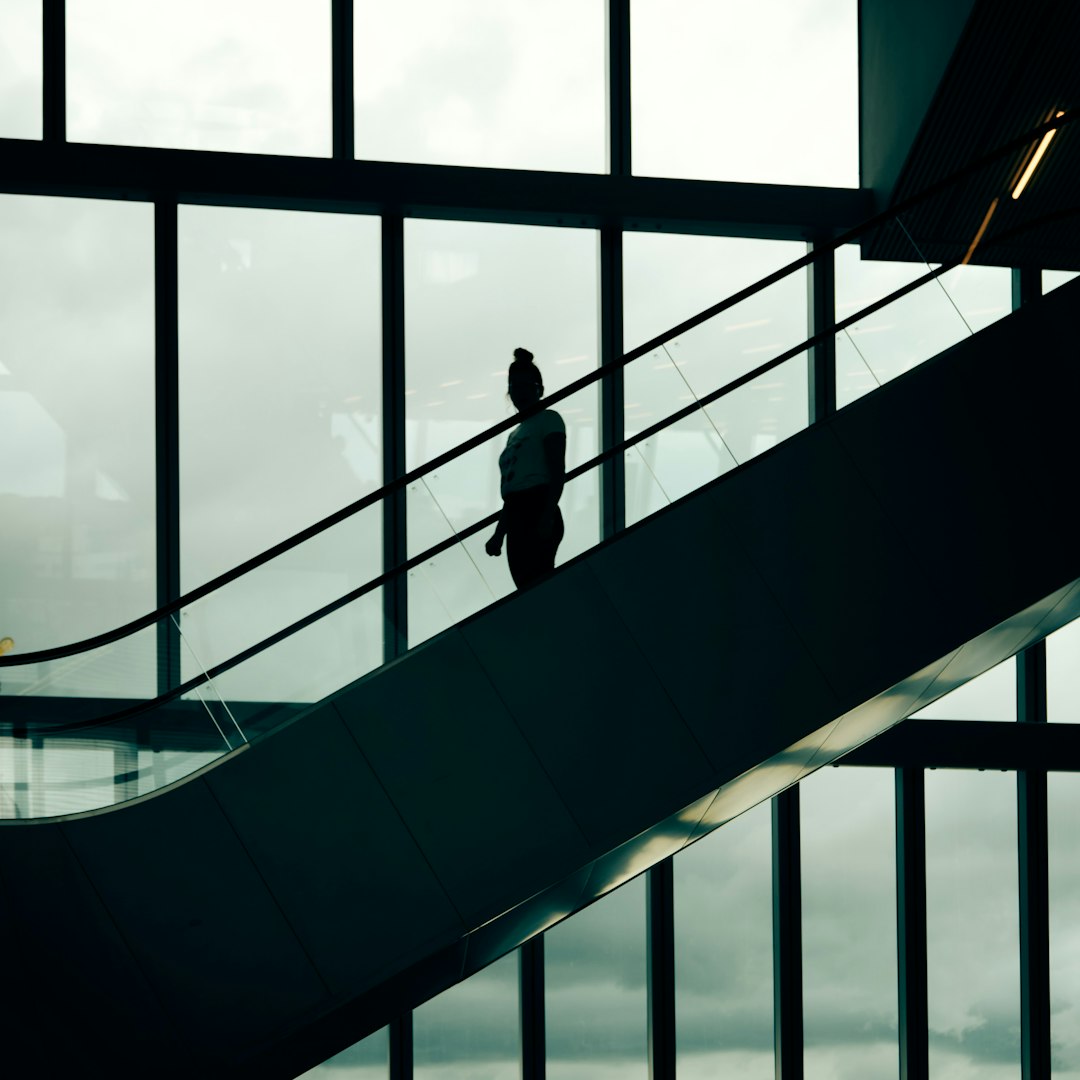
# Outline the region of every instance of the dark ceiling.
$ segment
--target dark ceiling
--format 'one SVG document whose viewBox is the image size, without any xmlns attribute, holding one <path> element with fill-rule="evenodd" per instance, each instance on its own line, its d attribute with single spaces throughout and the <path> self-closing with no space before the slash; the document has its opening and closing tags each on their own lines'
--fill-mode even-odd
<svg viewBox="0 0 1080 1080">
<path fill-rule="evenodd" d="M 926 190 L 1064 111 L 1071 122 L 1080 109 L 1080 4 L 1074 0 L 980 0 L 975 5 L 898 180 L 892 199 L 894 204 Z M 996 163 L 982 168 L 900 216 L 903 228 L 884 229 L 864 247 L 871 258 L 912 259 L 912 240 L 927 261 L 942 262 L 966 256 L 989 213 L 989 221 L 969 260 L 975 263 L 1080 270 L 1080 123 L 1069 122 L 1058 130 L 1026 189 L 1015 201 L 1010 192 L 1041 139 L 1034 137 Z"/>
</svg>

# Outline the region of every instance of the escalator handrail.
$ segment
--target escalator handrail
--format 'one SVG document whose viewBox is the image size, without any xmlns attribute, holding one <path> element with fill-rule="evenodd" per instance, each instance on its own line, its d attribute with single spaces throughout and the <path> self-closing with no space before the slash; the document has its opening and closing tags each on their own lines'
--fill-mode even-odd
<svg viewBox="0 0 1080 1080">
<path fill-rule="evenodd" d="M 1046 121 L 918 193 L 901 200 L 837 237 L 816 243 L 813 250 L 620 356 L 603 364 L 529 408 L 499 422 L 372 492 L 151 612 L 105 632 L 63 646 L 0 657 L 0 669 L 62 659 L 105 646 L 142 631 L 388 497 L 515 426 L 524 419 L 567 398 L 790 275 L 881 226 L 991 164 L 1025 148 L 1048 131 L 1062 128 L 1080 117 L 1080 109 L 1073 109 Z M 783 362 L 776 358 L 708 396 L 710 402 Z M 790 352 L 789 358 L 837 332 L 838 322 Z M 413 564 L 409 559 L 373 579 L 372 588 L 400 574 Z M 861 318 L 910 290 L 905 287 L 859 313 Z M 696 410 L 698 402 L 650 429 L 657 431 Z M 593 462 L 613 456 L 620 448 L 611 448 Z"/>
</svg>

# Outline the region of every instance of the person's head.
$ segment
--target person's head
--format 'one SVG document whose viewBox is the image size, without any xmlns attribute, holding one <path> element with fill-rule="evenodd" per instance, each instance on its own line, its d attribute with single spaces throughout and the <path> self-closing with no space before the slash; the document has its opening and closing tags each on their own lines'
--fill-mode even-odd
<svg viewBox="0 0 1080 1080">
<path fill-rule="evenodd" d="M 533 355 L 528 349 L 518 348 L 514 350 L 514 360 L 508 371 L 508 394 L 515 407 L 521 411 L 538 402 L 543 395 L 543 383 L 541 374 L 533 361 Z"/>
</svg>

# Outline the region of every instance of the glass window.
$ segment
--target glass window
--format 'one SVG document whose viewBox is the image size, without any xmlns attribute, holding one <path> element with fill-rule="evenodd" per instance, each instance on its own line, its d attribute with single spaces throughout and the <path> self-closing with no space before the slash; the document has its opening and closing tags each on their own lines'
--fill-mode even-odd
<svg viewBox="0 0 1080 1080">
<path fill-rule="evenodd" d="M 680 853 L 674 859 L 674 904 L 677 1072 L 681 1080 L 708 1080 L 720 1076 L 736 1076 L 750 1080 L 769 1080 L 774 1076 L 773 1017 L 771 822 L 770 802 L 753 808 Z"/>
<path fill-rule="evenodd" d="M 1050 292 L 1078 276 L 1078 272 L 1068 271 L 1043 270 L 1042 273 L 1042 286 L 1044 294 Z"/>
<path fill-rule="evenodd" d="M 42 0 L 5 0 L 0 6 L 0 138 L 41 139 L 42 133 Z"/>
<path fill-rule="evenodd" d="M 801 353 L 707 407 L 640 442 L 626 453 L 627 523 L 641 519 L 805 427 L 808 420 L 806 355 Z M 628 365 L 625 375 L 625 431 L 630 436 L 807 340 L 806 270 L 799 270 Z M 624 236 L 624 308 L 626 349 L 634 348 L 805 254 L 802 242 L 635 233 Z"/>
<path fill-rule="evenodd" d="M 548 1080 L 644 1080 L 648 1075 L 645 904 L 645 875 L 640 876 L 545 934 L 546 1039 Z"/>
<path fill-rule="evenodd" d="M 889 1080 L 898 1076 L 894 776 L 892 769 L 824 768 L 800 783 L 804 1029 L 805 1043 L 804 1063 L 807 1080 L 827 1080 L 844 1076 Z"/>
<path fill-rule="evenodd" d="M 0 367 L 0 598 L 0 637 L 11 636 L 20 652 L 74 643 L 152 611 L 156 605 L 156 562 L 153 209 L 147 204 L 0 194 L 0 318 L 5 332 Z M 46 692 L 137 697 L 153 687 L 154 665 L 148 662 L 138 671 L 101 664 L 67 666 Z M 4 675 L 5 690 L 28 689 L 35 673 L 31 668 L 17 668 Z"/>
<path fill-rule="evenodd" d="M 520 1065 L 518 955 L 516 951 L 414 1010 L 414 1080 L 519 1080 Z"/>
<path fill-rule="evenodd" d="M 184 205 L 179 214 L 179 286 L 182 586 L 186 592 L 382 486 L 380 223 L 371 217 Z M 218 663 L 378 575 L 382 568 L 381 507 L 377 504 L 185 610 L 183 628 L 191 653 L 184 654 L 190 672 Z M 317 699 L 382 662 L 382 619 L 377 590 L 215 681 L 219 692 L 231 698 L 284 701 Z"/>
<path fill-rule="evenodd" d="M 1048 864 L 1050 975 L 1050 1013 L 1053 1074 L 1055 1080 L 1078 1080 L 1080 1076 L 1080 849 L 1076 825 L 1080 811 L 1080 778 L 1074 773 L 1049 773 L 1047 779 L 1048 809 Z"/>
<path fill-rule="evenodd" d="M 790 0 L 767 4 L 718 4 L 709 0 L 631 0 L 632 38 L 633 170 L 636 174 L 713 180 L 858 187 L 858 73 L 856 0 Z"/>
<path fill-rule="evenodd" d="M 982 1077 L 998 1080 L 1020 1077 L 1020 1040 L 1019 963 L 1015 773 L 937 770 L 926 772 L 926 858 L 928 989 L 931 1076 Z"/>
<path fill-rule="evenodd" d="M 387 1028 L 383 1028 L 303 1074 L 298 1080 L 387 1080 L 389 1073 L 389 1040 Z"/>
<path fill-rule="evenodd" d="M 587 230 L 443 221 L 407 221 L 405 233 L 406 299 L 406 430 L 408 467 L 414 468 L 515 413 L 507 395 L 507 371 L 516 346 L 533 352 L 548 394 L 587 374 L 598 363 L 597 235 Z M 409 635 L 413 645 L 514 589 L 504 557 L 493 559 L 484 552 L 487 530 L 409 573 Z M 411 486 L 407 493 L 409 552 L 414 555 L 501 507 L 498 458 L 508 439 L 504 433 Z M 594 470 L 567 485 L 560 504 L 567 531 L 557 553 L 560 564 L 599 540 L 598 473 Z M 598 392 L 594 384 L 555 406 L 566 424 L 568 470 L 592 458 L 598 451 Z"/>
<path fill-rule="evenodd" d="M 842 330 L 836 338 L 837 405 L 842 407 L 1011 312 L 1011 271 L 1005 268 L 968 265 L 955 268 Z M 836 318 L 842 321 L 925 274 L 930 267 L 923 261 L 901 262 L 863 260 L 858 244 L 838 248 L 836 262 Z M 912 247 L 913 260 L 919 258 L 916 247 Z"/>
<path fill-rule="evenodd" d="M 151 4 L 141 0 L 67 0 L 67 97 L 68 137 L 71 141 L 257 153 L 326 156 L 331 152 L 330 4 L 291 0 L 187 0 L 183 3 Z"/>
<path fill-rule="evenodd" d="M 540 5 L 524 0 L 457 0 L 452 5 L 433 0 L 399 0 L 392 4 L 358 0 L 355 5 L 355 143 L 357 158 L 457 165 L 592 172 L 606 169 L 605 10 L 604 0 L 547 0 Z"/>
<path fill-rule="evenodd" d="M 980 721 L 1016 721 L 1016 659 L 1011 657 L 939 698 L 929 705 L 913 714 L 913 718 L 922 719 L 975 720 Z"/>
<path fill-rule="evenodd" d="M 1047 720 L 1056 722 L 1080 723 L 1080 665 L 1076 662 L 1080 654 L 1080 620 L 1076 620 L 1046 637 Z"/>
</svg>

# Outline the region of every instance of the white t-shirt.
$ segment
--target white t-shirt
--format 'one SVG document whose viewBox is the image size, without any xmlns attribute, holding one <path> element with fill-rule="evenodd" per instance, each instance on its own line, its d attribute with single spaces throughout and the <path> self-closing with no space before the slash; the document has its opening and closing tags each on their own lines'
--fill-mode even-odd
<svg viewBox="0 0 1080 1080">
<path fill-rule="evenodd" d="M 521 491 L 549 483 L 553 480 L 544 454 L 543 443 L 548 435 L 565 435 L 565 425 L 560 415 L 555 410 L 547 409 L 524 421 L 510 433 L 506 447 L 499 457 L 501 476 L 501 495 Z"/>
</svg>

